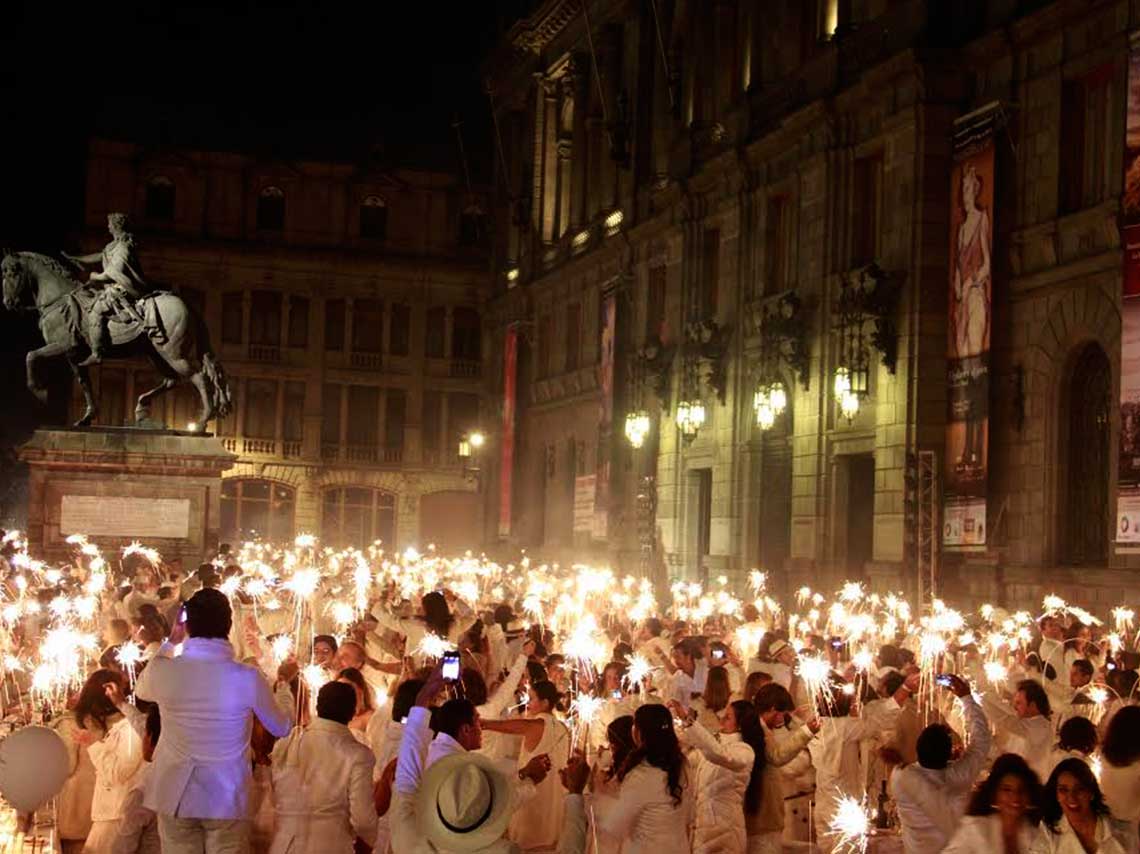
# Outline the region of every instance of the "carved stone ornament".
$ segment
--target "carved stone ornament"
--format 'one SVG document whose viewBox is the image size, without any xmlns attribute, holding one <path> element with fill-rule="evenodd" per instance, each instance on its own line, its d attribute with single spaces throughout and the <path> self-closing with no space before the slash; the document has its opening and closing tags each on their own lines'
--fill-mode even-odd
<svg viewBox="0 0 1140 854">
<path fill-rule="evenodd" d="M 649 387 L 653 392 L 662 408 L 668 410 L 670 406 L 670 376 L 676 349 L 674 346 L 664 344 L 659 336 L 649 339 L 638 355 L 644 376 Z"/>
<path fill-rule="evenodd" d="M 721 403 L 725 403 L 727 371 L 728 330 L 710 318 L 688 323 L 685 328 L 686 344 L 695 354 L 698 360 L 700 380 L 714 392 Z"/>
<path fill-rule="evenodd" d="M 896 316 L 901 289 L 900 277 L 885 272 L 875 262 L 843 275 L 841 290 L 834 310 L 842 327 L 861 329 L 866 322 L 873 322 L 873 328 L 869 337 L 871 345 L 880 353 L 883 366 L 893 375 L 896 371 L 898 336 Z"/>
<path fill-rule="evenodd" d="M 805 391 L 809 389 L 810 359 L 809 328 L 811 312 L 805 307 L 804 302 L 795 291 L 788 291 L 777 296 L 769 298 L 753 308 L 753 323 L 761 341 L 762 362 L 766 371 L 777 371 L 781 364 L 794 374 Z"/>
</svg>

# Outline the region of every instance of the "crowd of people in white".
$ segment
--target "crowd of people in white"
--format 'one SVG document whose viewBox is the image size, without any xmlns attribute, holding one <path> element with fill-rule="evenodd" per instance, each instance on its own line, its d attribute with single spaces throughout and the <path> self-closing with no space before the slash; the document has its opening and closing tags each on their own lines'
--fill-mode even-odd
<svg viewBox="0 0 1140 854">
<path fill-rule="evenodd" d="M 717 615 L 698 624 L 656 617 L 601 626 L 613 645 L 609 663 L 595 671 L 566 648 L 567 639 L 517 616 L 518 603 L 472 607 L 446 589 L 429 592 L 416 604 L 385 595 L 345 635 L 314 634 L 312 645 L 277 663 L 269 653 L 275 632 L 207 566 L 164 600 L 138 591 L 110 602 L 105 616 L 108 653 L 54 725 L 70 747 L 73 772 L 56 803 L 63 850 L 88 854 L 309 854 L 469 852 L 620 852 L 624 854 L 736 854 L 839 849 L 852 841 L 837 830 L 845 800 L 863 801 L 908 854 L 1136 852 L 1140 804 L 1140 706 L 1133 704 L 1138 658 L 1091 637 L 1090 628 L 1062 615 L 1046 615 L 1004 680 L 983 672 L 981 655 L 969 643 L 942 658 L 941 674 L 922 672 L 906 643 L 882 644 L 871 666 L 856 667 L 844 638 L 814 638 L 797 650 L 778 627 L 756 632 L 757 648 L 741 648 L 740 623 L 760 625 L 751 605 L 734 621 Z M 423 642 L 431 634 L 461 654 L 458 678 L 448 679 Z M 821 684 L 805 678 L 798 663 L 808 652 L 828 658 L 832 671 Z M 135 675 L 111 651 L 136 641 L 145 662 Z M 1107 685 L 1112 698 L 1094 697 L 1092 685 Z"/>
</svg>

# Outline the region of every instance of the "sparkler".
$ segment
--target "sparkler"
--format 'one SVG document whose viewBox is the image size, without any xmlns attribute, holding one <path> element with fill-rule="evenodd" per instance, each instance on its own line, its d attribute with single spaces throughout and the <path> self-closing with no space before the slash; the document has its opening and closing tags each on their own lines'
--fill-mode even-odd
<svg viewBox="0 0 1140 854">
<path fill-rule="evenodd" d="M 829 835 L 834 837 L 833 851 L 843 854 L 864 854 L 867 849 L 871 821 L 867 809 L 865 799 L 857 800 L 849 796 L 841 796 L 836 803 L 836 811 L 829 824 Z"/>
</svg>

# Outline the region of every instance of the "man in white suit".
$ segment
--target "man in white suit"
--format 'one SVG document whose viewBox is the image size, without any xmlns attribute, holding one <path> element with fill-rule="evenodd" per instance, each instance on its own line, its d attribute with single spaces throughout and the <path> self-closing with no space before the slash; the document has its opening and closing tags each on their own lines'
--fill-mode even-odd
<svg viewBox="0 0 1140 854">
<path fill-rule="evenodd" d="M 284 738 L 291 730 L 290 714 L 276 704 L 269 686 L 256 668 L 234 661 L 234 649 L 227 639 L 233 620 L 228 598 L 218 590 L 202 589 L 185 604 L 185 631 L 188 635 L 179 658 L 171 657 L 182 630 L 177 628 L 136 682 L 136 697 L 158 703 L 163 719 L 162 738 L 156 749 L 144 803 L 157 814 L 164 854 L 246 854 L 249 834 L 248 803 L 252 769 L 247 757 L 254 714 L 271 734 Z"/>
<path fill-rule="evenodd" d="M 270 854 L 351 854 L 355 836 L 371 842 L 376 838 L 377 814 L 373 796 L 372 776 L 374 757 L 370 749 L 357 741 L 348 728 L 356 709 L 356 694 L 353 686 L 339 682 L 329 682 L 320 689 L 317 699 L 317 717 L 307 729 L 295 729 L 288 738 L 278 741 L 271 756 L 276 824 Z"/>
</svg>

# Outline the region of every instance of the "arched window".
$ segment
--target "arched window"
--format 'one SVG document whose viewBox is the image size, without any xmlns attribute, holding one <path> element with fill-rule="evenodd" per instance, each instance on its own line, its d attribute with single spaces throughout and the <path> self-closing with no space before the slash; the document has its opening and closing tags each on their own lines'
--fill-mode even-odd
<svg viewBox="0 0 1140 854">
<path fill-rule="evenodd" d="M 223 480 L 221 498 L 221 539 L 229 542 L 240 541 L 256 536 L 268 541 L 279 542 L 292 541 L 294 534 L 295 489 L 269 480 L 254 478 L 230 478 Z"/>
<path fill-rule="evenodd" d="M 148 220 L 163 221 L 170 221 L 174 219 L 175 201 L 175 187 L 171 179 L 163 175 L 158 175 L 151 178 L 146 184 L 145 215 Z"/>
<path fill-rule="evenodd" d="M 1067 389 L 1067 413 L 1063 413 L 1063 423 L 1067 429 L 1062 445 L 1061 490 L 1062 559 L 1069 565 L 1105 565 L 1108 554 L 1109 417 L 1112 400 L 1111 367 L 1104 351 L 1097 343 L 1089 343 L 1077 354 Z"/>
<path fill-rule="evenodd" d="M 360 548 L 376 540 L 381 540 L 389 551 L 395 548 L 395 528 L 396 496 L 392 493 L 364 487 L 338 487 L 324 490 L 322 505 L 322 541 L 333 546 L 355 546 Z"/>
<path fill-rule="evenodd" d="M 386 202 L 380 197 L 373 194 L 364 198 L 360 207 L 360 237 L 370 239 L 382 240 L 386 237 L 388 213 Z"/>
<path fill-rule="evenodd" d="M 285 194 L 281 189 L 275 186 L 266 186 L 259 194 L 257 205 L 257 229 L 268 231 L 283 231 L 285 220 Z"/>
</svg>

